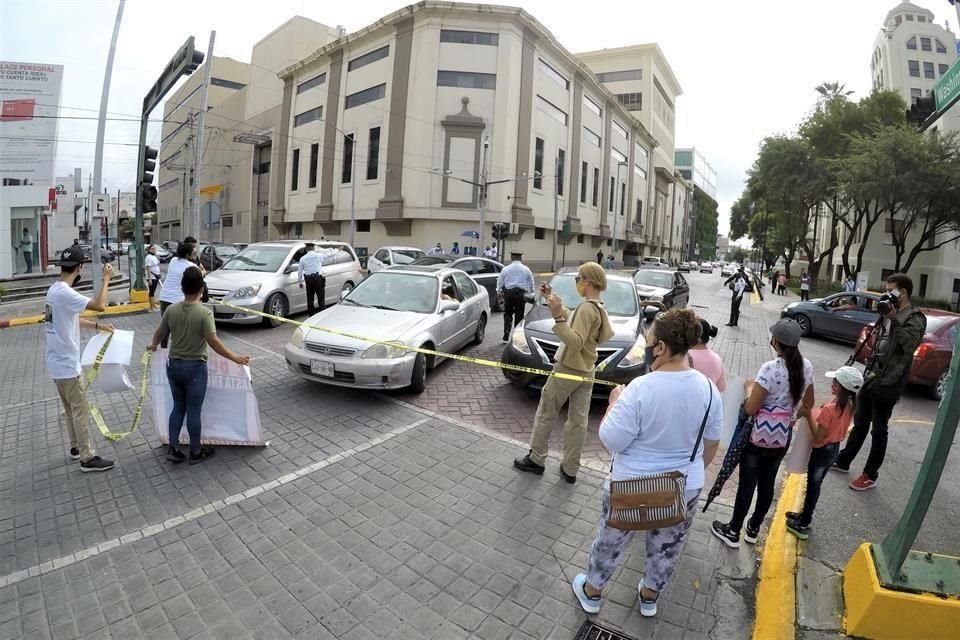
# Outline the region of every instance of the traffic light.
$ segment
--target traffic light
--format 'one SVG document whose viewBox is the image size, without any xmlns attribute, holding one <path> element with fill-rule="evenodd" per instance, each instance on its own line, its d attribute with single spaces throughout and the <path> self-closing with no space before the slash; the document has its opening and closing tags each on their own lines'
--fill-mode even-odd
<svg viewBox="0 0 960 640">
<path fill-rule="evenodd" d="M 156 187 L 152 185 L 154 178 L 154 171 L 156 167 L 156 160 L 158 156 L 158 150 L 145 145 L 144 150 L 144 155 L 143 172 L 140 178 L 140 189 L 142 201 L 142 213 L 149 213 L 157 211 L 157 198 L 158 192 Z"/>
<path fill-rule="evenodd" d="M 203 63 L 205 55 L 202 51 L 194 50 L 191 57 L 191 62 L 186 65 L 183 70 L 183 75 L 190 75 Z"/>
<path fill-rule="evenodd" d="M 910 107 L 906 112 L 906 117 L 907 121 L 916 125 L 921 125 L 932 115 L 936 112 L 935 98 L 933 94 L 916 98 Z"/>
<path fill-rule="evenodd" d="M 509 234 L 509 226 L 505 223 L 495 223 L 492 227 L 492 234 L 495 239 L 499 240 L 503 240 L 507 238 Z"/>
</svg>

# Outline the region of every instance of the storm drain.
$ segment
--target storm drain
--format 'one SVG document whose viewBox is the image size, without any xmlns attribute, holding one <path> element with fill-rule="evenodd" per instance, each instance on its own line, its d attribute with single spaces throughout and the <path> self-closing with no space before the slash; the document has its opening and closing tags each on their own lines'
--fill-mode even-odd
<svg viewBox="0 0 960 640">
<path fill-rule="evenodd" d="M 636 640 L 635 638 L 626 635 L 621 632 L 611 629 L 597 623 L 587 620 L 583 624 L 573 640 Z"/>
</svg>

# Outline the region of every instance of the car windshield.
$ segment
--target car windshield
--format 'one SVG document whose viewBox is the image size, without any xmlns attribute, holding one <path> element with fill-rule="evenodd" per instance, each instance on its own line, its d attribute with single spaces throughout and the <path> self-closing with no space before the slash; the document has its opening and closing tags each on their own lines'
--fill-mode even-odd
<svg viewBox="0 0 960 640">
<path fill-rule="evenodd" d="M 601 293 L 601 299 L 608 314 L 613 316 L 634 317 L 637 313 L 636 290 L 630 282 L 610 279 L 606 290 Z M 577 293 L 574 274 L 556 276 L 551 280 L 550 284 L 554 292 L 562 299 L 564 306 L 570 309 L 575 309 L 584 299 Z"/>
<path fill-rule="evenodd" d="M 673 289 L 673 278 L 672 274 L 653 271 L 644 271 L 640 270 L 634 276 L 634 282 L 637 284 L 669 289 Z"/>
<path fill-rule="evenodd" d="M 229 259 L 220 270 L 230 271 L 276 272 L 281 266 L 289 253 L 289 249 L 285 247 L 279 247 L 251 246 Z"/>
<path fill-rule="evenodd" d="M 231 258 L 239 253 L 238 249 L 230 245 L 215 245 L 214 249 L 218 257 L 225 260 Z"/>
<path fill-rule="evenodd" d="M 433 313 L 436 309 L 439 294 L 437 280 L 435 276 L 379 271 L 372 274 L 365 279 L 344 298 L 343 303 L 376 308 L 426 314 Z"/>
<path fill-rule="evenodd" d="M 415 249 L 394 249 L 392 251 L 394 264 L 410 264 L 416 260 L 425 256 L 423 251 Z"/>
</svg>

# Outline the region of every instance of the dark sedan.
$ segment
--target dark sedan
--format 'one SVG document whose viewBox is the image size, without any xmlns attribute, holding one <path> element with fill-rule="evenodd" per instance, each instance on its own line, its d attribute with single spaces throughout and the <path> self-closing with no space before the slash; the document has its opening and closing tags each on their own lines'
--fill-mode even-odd
<svg viewBox="0 0 960 640">
<path fill-rule="evenodd" d="M 625 384 L 648 371 L 645 361 L 645 332 L 648 320 L 659 311 L 653 307 L 641 308 L 631 277 L 612 273 L 607 276 L 608 285 L 601 297 L 615 333 L 614 337 L 599 346 L 594 377 L 618 384 Z M 534 304 L 521 325 L 514 330 L 501 358 L 503 363 L 547 371 L 551 371 L 555 363 L 555 356 L 561 344 L 560 339 L 553 333 L 554 319 L 544 299 L 538 294 L 534 299 Z M 574 309 L 583 300 L 576 291 L 575 278 L 577 272 L 569 271 L 555 275 L 550 282 L 553 291 L 560 297 L 567 308 Z M 504 375 L 512 384 L 534 390 L 540 390 L 546 382 L 546 376 L 503 369 Z M 611 387 L 596 384 L 593 390 L 594 397 L 603 397 L 609 394 Z"/>
<path fill-rule="evenodd" d="M 463 271 L 470 275 L 475 282 L 487 290 L 489 297 L 491 310 L 497 311 L 502 309 L 502 301 L 496 290 L 497 279 L 504 266 L 500 263 L 490 259 L 480 257 L 444 255 L 432 256 L 428 255 L 417 259 L 410 263 L 412 265 L 456 268 Z"/>
<path fill-rule="evenodd" d="M 114 252 L 101 246 L 100 253 L 101 262 L 104 263 L 112 262 L 117 258 Z M 79 244 L 80 247 L 84 255 L 85 261 L 90 262 L 92 261 L 93 246 L 89 244 Z"/>
<path fill-rule="evenodd" d="M 879 298 L 877 293 L 859 292 L 833 294 L 819 299 L 791 303 L 782 308 L 781 317 L 794 319 L 800 326 L 804 336 L 820 336 L 852 343 L 856 342 L 862 328 L 877 319 L 876 303 Z"/>
<path fill-rule="evenodd" d="M 661 269 L 640 269 L 634 273 L 633 278 L 637 293 L 641 302 L 650 299 L 659 299 L 668 309 L 673 307 L 684 308 L 689 304 L 690 287 L 684 277 L 678 272 Z"/>
<path fill-rule="evenodd" d="M 202 242 L 199 246 L 199 259 L 204 268 L 209 272 L 221 268 L 225 262 L 240 252 L 233 244 L 216 243 L 210 244 Z"/>
</svg>

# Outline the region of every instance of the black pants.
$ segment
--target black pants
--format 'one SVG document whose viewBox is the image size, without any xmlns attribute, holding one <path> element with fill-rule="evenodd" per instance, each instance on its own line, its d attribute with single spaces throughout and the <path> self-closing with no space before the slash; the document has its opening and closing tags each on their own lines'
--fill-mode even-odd
<svg viewBox="0 0 960 640">
<path fill-rule="evenodd" d="M 753 515 L 748 523 L 751 529 L 759 529 L 773 501 L 775 489 L 775 483 L 780 463 L 787 448 L 762 448 L 748 442 L 742 451 L 739 466 L 739 484 L 735 501 L 733 516 L 729 524 L 736 532 L 741 529 L 756 490 L 757 500 Z"/>
<path fill-rule="evenodd" d="M 526 305 L 525 298 L 525 292 L 521 289 L 511 289 L 504 292 L 504 331 L 503 336 L 505 340 L 509 338 L 511 329 L 517 327 L 523 319 Z"/>
<path fill-rule="evenodd" d="M 318 311 L 323 311 L 325 307 L 325 278 L 317 274 L 305 275 L 305 285 L 307 301 L 308 314 L 311 315 L 315 314 L 314 300 L 315 296 L 318 301 L 319 307 Z"/>
<path fill-rule="evenodd" d="M 839 450 L 839 443 L 830 443 L 818 448 L 812 448 L 808 464 L 806 493 L 800 519 L 802 525 L 807 526 L 811 523 L 814 510 L 819 498 L 823 481 L 831 465 L 836 461 Z"/>
<path fill-rule="evenodd" d="M 809 299 L 809 290 L 805 290 L 801 289 L 800 293 L 801 299 L 801 301 L 808 301 Z"/>
<path fill-rule="evenodd" d="M 740 306 L 742 302 L 743 296 L 738 296 L 734 295 L 731 300 L 731 308 L 730 315 L 729 324 L 736 326 L 738 322 L 740 314 Z"/>
<path fill-rule="evenodd" d="M 865 467 L 863 472 L 871 479 L 875 481 L 885 456 L 888 437 L 888 425 L 894 406 L 899 400 L 899 393 L 869 388 L 859 393 L 854 418 L 854 426 L 847 439 L 846 445 L 839 455 L 837 461 L 838 466 L 848 469 L 858 454 L 866 438 L 868 431 L 872 432 L 872 443 Z"/>
<path fill-rule="evenodd" d="M 159 301 L 159 306 L 161 319 L 167 308 L 173 304 L 165 301 Z M 163 338 L 160 344 L 161 348 L 167 348 L 169 335 Z"/>
</svg>

